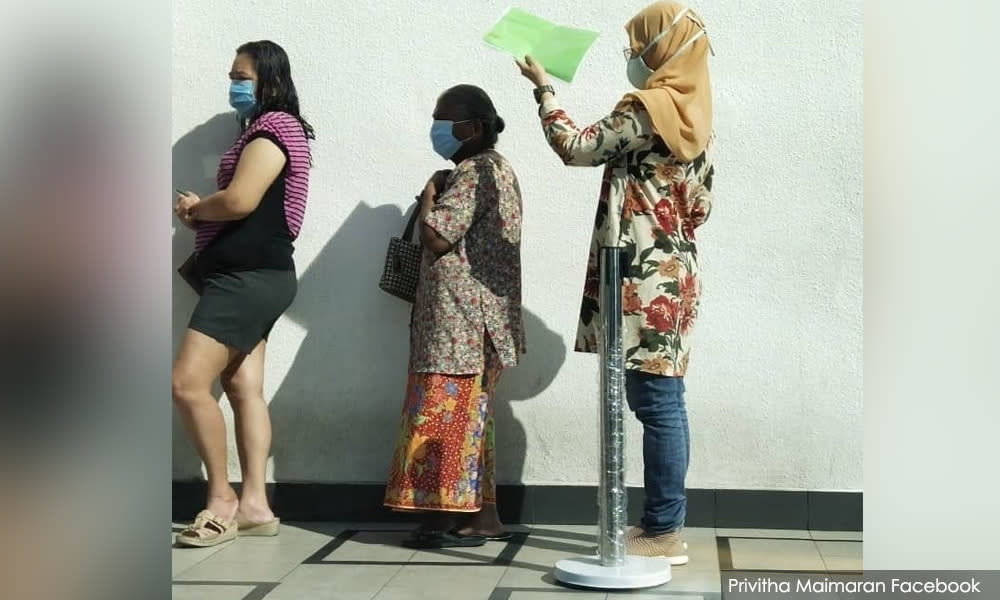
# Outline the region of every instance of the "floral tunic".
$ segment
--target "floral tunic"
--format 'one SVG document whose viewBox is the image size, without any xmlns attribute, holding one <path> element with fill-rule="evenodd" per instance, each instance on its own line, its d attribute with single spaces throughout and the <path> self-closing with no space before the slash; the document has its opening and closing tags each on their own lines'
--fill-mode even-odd
<svg viewBox="0 0 1000 600">
<path fill-rule="evenodd" d="M 694 230 L 708 219 L 712 202 L 712 141 L 703 154 L 688 164 L 673 156 L 662 140 L 655 135 L 647 112 L 639 102 L 623 101 L 610 115 L 580 131 L 551 95 L 540 108 L 543 129 L 550 145 L 566 164 L 579 167 L 606 164 L 591 244 L 575 351 L 598 353 L 599 303 L 599 248 L 621 246 L 631 260 L 623 282 L 623 340 L 626 368 L 664 376 L 684 376 L 688 366 L 691 330 L 698 314 L 701 289 Z"/>
<path fill-rule="evenodd" d="M 505 369 L 516 365 L 525 346 L 521 301 L 521 272 L 520 249 L 522 213 L 520 189 L 511 165 L 502 155 L 491 150 L 462 161 L 450 174 L 444 190 L 425 222 L 455 247 L 440 258 L 425 249 L 412 319 L 410 347 L 410 373 L 481 374 L 484 369 L 484 333 L 492 342 Z"/>
</svg>

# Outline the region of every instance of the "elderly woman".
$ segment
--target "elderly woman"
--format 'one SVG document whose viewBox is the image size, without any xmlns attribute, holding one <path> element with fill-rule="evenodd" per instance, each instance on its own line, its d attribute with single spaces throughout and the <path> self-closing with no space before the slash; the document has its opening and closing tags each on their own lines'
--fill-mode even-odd
<svg viewBox="0 0 1000 600">
<path fill-rule="evenodd" d="M 685 482 L 690 448 L 683 379 L 688 367 L 691 330 L 699 310 L 700 282 L 694 231 L 707 220 L 711 208 L 712 162 L 712 109 L 708 64 L 709 44 L 701 18 L 676 2 L 655 2 L 627 22 L 626 74 L 633 87 L 607 117 L 581 130 L 559 105 L 542 64 L 528 56 L 517 64 L 533 85 L 547 142 L 567 166 L 605 166 L 591 247 L 576 348 L 580 352 L 597 352 L 599 247 L 622 246 L 632 262 L 623 282 L 623 346 L 625 350 L 627 399 L 644 428 L 645 506 L 641 526 L 630 529 L 625 540 L 630 554 L 665 557 L 675 566 L 689 561 L 681 535 L 686 509 Z"/>
<path fill-rule="evenodd" d="M 408 385 L 401 418 L 399 440 L 393 457 L 384 503 L 395 510 L 422 512 L 425 521 L 404 544 L 411 547 L 430 548 L 483 545 L 488 539 L 505 539 L 496 507 L 492 396 L 501 371 L 517 364 L 524 349 L 524 330 L 521 308 L 521 198 L 517 178 L 510 163 L 494 147 L 505 126 L 488 95 L 478 87 L 460 84 L 444 92 L 436 103 L 430 137 L 436 153 L 457 165 L 453 171 L 440 171 L 429 180 L 422 194 L 421 214 L 424 255 L 410 333 L 410 360 Z"/>
</svg>

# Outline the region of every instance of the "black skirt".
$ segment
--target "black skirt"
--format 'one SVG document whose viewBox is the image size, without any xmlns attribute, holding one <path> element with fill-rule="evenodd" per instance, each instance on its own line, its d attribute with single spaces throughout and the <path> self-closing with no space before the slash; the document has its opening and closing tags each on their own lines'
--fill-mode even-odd
<svg viewBox="0 0 1000 600">
<path fill-rule="evenodd" d="M 210 273 L 204 276 L 204 290 L 190 320 L 189 328 L 209 336 L 223 344 L 246 354 L 251 353 L 261 340 L 267 339 L 276 321 L 292 303 L 297 291 L 297 278 L 294 270 L 257 269 L 245 271 Z"/>
</svg>

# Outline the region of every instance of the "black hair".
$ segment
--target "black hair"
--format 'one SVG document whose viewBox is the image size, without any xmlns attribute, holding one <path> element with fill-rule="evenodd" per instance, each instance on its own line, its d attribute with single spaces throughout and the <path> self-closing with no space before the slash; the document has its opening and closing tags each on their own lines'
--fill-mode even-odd
<svg viewBox="0 0 1000 600">
<path fill-rule="evenodd" d="M 272 41 L 263 40 L 243 44 L 236 50 L 236 54 L 245 54 L 253 60 L 258 79 L 255 91 L 257 104 L 253 112 L 243 123 L 244 128 L 266 112 L 284 112 L 292 115 L 299 121 L 307 139 L 316 139 L 313 128 L 300 113 L 299 99 L 291 75 L 289 59 L 284 49 Z"/>
<path fill-rule="evenodd" d="M 498 134 L 502 132 L 505 128 L 504 120 L 498 116 L 493 102 L 485 91 L 475 85 L 461 84 L 448 89 L 442 96 L 445 101 L 464 108 L 467 112 L 469 119 L 479 121 L 483 128 L 483 140 L 484 148 L 489 149 L 494 148 L 498 139 Z"/>
</svg>

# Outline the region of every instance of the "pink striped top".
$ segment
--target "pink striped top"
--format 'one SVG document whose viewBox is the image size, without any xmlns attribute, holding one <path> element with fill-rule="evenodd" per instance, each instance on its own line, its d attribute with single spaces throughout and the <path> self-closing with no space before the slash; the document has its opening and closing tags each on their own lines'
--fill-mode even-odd
<svg viewBox="0 0 1000 600">
<path fill-rule="evenodd" d="M 269 139 L 281 148 L 286 156 L 286 165 L 281 175 L 285 178 L 284 214 L 287 226 L 293 240 L 299 236 L 304 219 L 308 189 L 310 162 L 309 144 L 301 125 L 293 115 L 282 112 L 267 112 L 252 123 L 227 152 L 222 156 L 217 174 L 218 189 L 225 189 L 231 181 L 239 158 L 244 147 L 255 138 L 262 137 Z M 226 223 L 222 222 L 204 222 L 199 224 L 196 234 L 195 250 L 200 252 L 212 241 Z"/>
</svg>

